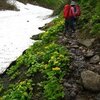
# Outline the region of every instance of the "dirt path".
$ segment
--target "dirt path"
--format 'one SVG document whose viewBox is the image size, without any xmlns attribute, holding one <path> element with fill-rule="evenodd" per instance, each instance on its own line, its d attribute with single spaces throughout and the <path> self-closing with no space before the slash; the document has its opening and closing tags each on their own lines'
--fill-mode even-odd
<svg viewBox="0 0 100 100">
<path fill-rule="evenodd" d="M 71 57 L 71 62 L 69 67 L 70 69 L 70 71 L 69 75 L 66 75 L 63 81 L 64 90 L 65 92 L 65 96 L 64 100 L 100 100 L 100 39 L 95 39 L 79 40 L 75 38 L 77 37 L 70 38 L 72 37 L 66 37 L 59 33 L 59 43 L 63 45 L 70 51 Z"/>
</svg>

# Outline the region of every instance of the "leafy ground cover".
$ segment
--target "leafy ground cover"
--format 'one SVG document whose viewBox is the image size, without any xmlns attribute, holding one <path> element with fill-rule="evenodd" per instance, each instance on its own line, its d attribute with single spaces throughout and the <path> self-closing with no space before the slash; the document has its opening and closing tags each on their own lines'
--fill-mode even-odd
<svg viewBox="0 0 100 100">
<path fill-rule="evenodd" d="M 15 100 L 13 99 L 20 100 L 32 100 L 30 99 L 37 100 L 63 100 L 64 95 L 62 83 L 62 80 L 65 74 L 69 72 L 69 67 L 68 67 L 70 60 L 70 56 L 67 49 L 61 45 L 60 46 L 57 42 L 59 34 L 60 33 L 64 30 L 64 22 L 63 18 L 59 17 L 61 18 L 57 18 L 53 21 L 54 23 L 54 25 L 48 29 L 46 29 L 46 31 L 39 36 L 39 39 L 41 40 L 38 41 L 32 46 L 27 50 L 25 51 L 23 55 L 18 58 L 15 63 L 16 64 L 11 65 L 9 69 L 0 77 L 0 99 L 3 100 Z M 85 1 L 87 0 L 82 0 L 78 2 L 80 2 L 82 10 L 82 14 L 80 18 L 79 19 L 80 37 L 84 36 L 84 37 L 88 36 L 87 37 L 91 36 L 92 37 L 96 37 L 100 36 L 99 23 L 99 4 L 98 0 L 94 1 L 92 0 Z"/>
<path fill-rule="evenodd" d="M 62 31 L 64 27 L 63 24 L 64 21 L 58 18 L 57 17 L 54 21 L 55 25 L 46 30 L 46 31 L 39 36 L 40 40 L 39 40 L 32 46 L 27 50 L 26 49 L 25 53 L 16 60 L 15 64 L 12 65 L 0 79 L 0 83 L 1 83 L 0 87 L 0 91 L 1 99 L 4 100 L 15 100 L 13 99 L 20 100 L 29 100 L 37 98 L 39 98 L 39 100 L 61 100 L 64 96 L 63 86 L 62 86 L 61 82 L 64 76 L 69 70 L 69 68 L 68 67 L 70 59 L 69 61 L 70 56 L 67 49 L 64 47 L 58 44 L 57 41 L 58 33 Z"/>
</svg>

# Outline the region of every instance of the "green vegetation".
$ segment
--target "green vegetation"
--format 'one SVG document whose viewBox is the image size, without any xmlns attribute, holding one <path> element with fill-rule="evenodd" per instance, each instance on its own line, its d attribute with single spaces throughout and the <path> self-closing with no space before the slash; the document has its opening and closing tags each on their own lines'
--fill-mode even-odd
<svg viewBox="0 0 100 100">
<path fill-rule="evenodd" d="M 99 9 L 100 11 L 100 5 L 99 7 L 100 3 L 99 0 L 94 0 L 96 1 L 92 0 L 77 0 L 77 1 L 81 8 L 81 12 L 82 12 L 80 19 L 79 17 L 78 26 L 78 30 L 80 31 L 79 34 L 80 32 L 79 36 L 78 34 L 79 38 L 87 38 L 96 37 L 100 37 L 100 13 Z M 35 2 L 36 2 L 40 5 L 48 8 L 54 9 L 54 15 L 59 14 L 62 10 L 63 12 L 63 8 L 66 3 L 68 0 L 18 0 L 22 2 L 22 1 L 27 2 L 32 2 L 30 3 Z"/>
<path fill-rule="evenodd" d="M 35 97 L 40 98 L 42 98 L 39 100 L 61 100 L 64 96 L 63 86 L 62 86 L 61 82 L 66 73 L 68 73 L 69 69 L 68 67 L 69 63 L 69 59 L 70 57 L 67 49 L 64 47 L 58 44 L 57 45 L 58 33 L 62 31 L 63 31 L 64 27 L 63 26 L 63 19 L 56 18 L 53 22 L 56 24 L 45 31 L 47 32 L 42 33 L 40 36 L 40 40 L 38 41 L 32 46 L 27 50 L 26 50 L 24 54 L 17 59 L 15 65 L 13 65 L 7 70 L 5 75 L 6 75 L 7 80 L 5 80 L 5 77 L 0 79 L 1 83 L 0 88 L 0 93 L 2 100 L 15 100 L 13 99 L 20 100 L 31 100 L 32 98 L 34 99 Z M 5 83 L 5 85 L 2 84 Z M 7 81 L 8 83 L 5 82 Z M 6 88 L 5 86 L 6 84 Z"/>
<path fill-rule="evenodd" d="M 79 21 L 80 25 L 79 23 L 80 27 L 80 34 L 81 32 L 80 37 L 85 36 L 85 38 L 88 37 L 86 38 L 96 37 L 100 37 L 100 10 L 99 12 L 100 8 L 100 5 L 99 7 L 100 3 L 99 0 L 94 0 L 96 1 L 92 0 L 80 0 L 80 5 L 82 10 L 82 14 Z"/>
<path fill-rule="evenodd" d="M 14 64 L 9 67 L 4 75 L 0 76 L 0 100 L 62 100 L 64 96 L 64 92 L 63 87 L 61 83 L 64 76 L 69 72 L 69 68 L 68 66 L 70 62 L 70 56 L 68 50 L 64 47 L 63 46 L 58 44 L 59 34 L 60 33 L 64 34 L 63 33 L 64 27 L 64 21 L 62 12 L 61 12 L 59 17 L 53 20 L 54 24 L 39 36 L 39 40 L 32 45 L 29 49 L 25 51 L 25 53 L 16 60 L 15 64 Z M 80 37 L 84 36 L 85 37 L 96 37 L 100 36 L 100 14 L 99 10 L 100 8 L 100 4 L 98 0 L 79 0 L 80 5 L 82 10 L 82 14 L 78 22 L 80 34 Z M 57 12 L 61 11 L 63 6 L 66 3 L 61 0 L 56 1 L 54 0 L 37 0 L 37 1 L 40 5 L 47 6 L 47 7 L 55 9 L 55 12 L 57 9 Z M 26 3 L 27 1 L 24 0 Z M 23 0 L 18 0 L 21 1 Z"/>
<path fill-rule="evenodd" d="M 7 100 L 16 100 L 14 99 L 19 100 L 17 99 L 22 100 L 30 100 L 32 95 L 32 88 L 33 90 L 32 85 L 32 80 L 27 80 L 20 82 L 10 86 L 8 91 L 4 93 L 7 94 L 3 96 L 2 99 Z M 27 93 L 27 91 L 28 91 L 28 92 Z"/>
</svg>

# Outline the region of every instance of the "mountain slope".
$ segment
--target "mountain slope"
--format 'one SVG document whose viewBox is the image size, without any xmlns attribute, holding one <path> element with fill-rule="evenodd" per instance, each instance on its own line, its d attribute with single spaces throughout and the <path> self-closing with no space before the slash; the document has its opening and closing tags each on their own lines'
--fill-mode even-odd
<svg viewBox="0 0 100 100">
<path fill-rule="evenodd" d="M 96 1 L 92 0 L 86 0 L 88 1 L 84 0 L 80 0 L 80 2 L 79 2 L 81 7 L 82 13 L 82 14 L 79 21 L 80 29 L 80 35 L 81 39 L 83 37 L 87 38 L 86 37 L 88 38 L 95 37 L 100 37 L 100 4 L 99 0 L 94 0 Z"/>
<path fill-rule="evenodd" d="M 97 64 L 89 62 L 91 58 L 95 56 L 99 58 L 99 48 L 98 51 L 94 52 L 95 48 L 92 48 L 92 46 L 88 48 L 83 44 L 79 43 L 76 39 L 72 39 L 64 37 L 63 36 L 64 24 L 64 20 L 62 12 L 61 12 L 58 18 L 55 19 L 49 27 L 46 31 L 39 35 L 39 39 L 42 41 L 38 41 L 27 50 L 23 53 L 23 55 L 19 57 L 16 61 L 12 63 L 10 67 L 0 78 L 0 93 L 1 99 L 6 100 L 11 100 L 15 99 L 20 100 L 66 100 L 75 100 L 75 96 L 79 96 L 77 100 L 87 99 L 88 100 L 98 100 L 100 99 L 100 95 L 98 91 L 96 91 L 96 93 L 91 91 L 91 88 L 94 89 L 96 88 L 98 90 L 97 86 L 92 86 L 89 82 L 90 86 L 90 90 L 88 90 L 84 89 L 83 85 L 81 82 L 80 73 L 84 70 L 89 70 L 89 69 L 98 71 L 100 67 L 99 66 L 99 61 L 98 58 L 96 63 Z M 79 4 L 80 4 L 82 10 L 82 14 L 79 19 L 78 21 L 78 25 L 77 30 L 79 30 L 79 37 L 77 38 L 86 38 L 99 37 L 100 35 L 100 23 L 99 0 L 79 0 Z M 92 73 L 92 74 L 94 78 L 94 75 L 98 76 L 99 75 L 93 73 L 88 71 L 89 75 L 88 76 Z M 99 40 L 98 38 L 97 44 L 100 45 Z M 94 85 L 94 80 L 92 77 L 91 79 Z M 68 54 L 70 50 L 71 54 Z M 60 10 L 63 11 L 62 7 Z M 67 98 L 66 95 L 69 97 L 71 98 Z M 93 50 L 92 54 L 91 50 Z M 67 49 L 68 47 L 69 51 Z M 63 86 L 64 84 L 65 88 Z M 63 3 L 62 6 L 63 8 Z M 68 65 L 73 65 L 71 66 Z M 98 81 L 97 84 L 98 86 Z"/>
</svg>

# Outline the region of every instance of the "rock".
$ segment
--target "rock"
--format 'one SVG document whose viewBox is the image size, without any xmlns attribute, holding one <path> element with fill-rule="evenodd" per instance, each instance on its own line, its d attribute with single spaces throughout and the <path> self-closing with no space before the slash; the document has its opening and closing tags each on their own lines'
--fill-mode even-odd
<svg viewBox="0 0 100 100">
<path fill-rule="evenodd" d="M 30 38 L 33 40 L 39 40 L 39 34 L 35 35 L 34 35 Z"/>
<path fill-rule="evenodd" d="M 69 67 L 70 70 L 75 70 L 75 67 L 71 65 Z"/>
<path fill-rule="evenodd" d="M 81 46 L 78 48 L 81 50 L 84 48 Z"/>
<path fill-rule="evenodd" d="M 35 1 L 33 1 L 32 4 L 36 5 L 40 5 Z"/>
<path fill-rule="evenodd" d="M 77 57 L 78 56 L 82 56 L 82 51 L 77 49 L 76 52 Z"/>
<path fill-rule="evenodd" d="M 89 67 L 87 69 L 99 74 L 100 76 L 100 65 L 98 64 L 93 65 L 95 64 L 88 64 L 87 66 Z"/>
<path fill-rule="evenodd" d="M 29 20 L 26 21 L 29 22 Z"/>
<path fill-rule="evenodd" d="M 51 22 L 46 24 L 42 27 L 39 27 L 40 30 L 44 30 L 54 25 L 54 22 Z"/>
<path fill-rule="evenodd" d="M 93 56 L 90 60 L 90 63 L 94 64 L 99 63 L 100 59 L 100 56 L 98 55 Z"/>
<path fill-rule="evenodd" d="M 67 38 L 64 37 L 62 40 L 63 43 L 67 43 Z"/>
<path fill-rule="evenodd" d="M 92 39 L 88 39 L 84 40 L 80 39 L 78 42 L 83 45 L 87 47 L 90 47 L 95 40 L 94 38 Z"/>
<path fill-rule="evenodd" d="M 59 32 L 58 35 L 61 36 L 64 34 L 61 32 Z"/>
<path fill-rule="evenodd" d="M 77 45 L 72 45 L 71 48 L 79 48 L 79 46 Z"/>
<path fill-rule="evenodd" d="M 100 100 L 100 93 L 96 95 L 98 96 L 95 97 L 95 100 Z"/>
<path fill-rule="evenodd" d="M 87 51 L 84 49 L 81 51 L 84 53 Z"/>
<path fill-rule="evenodd" d="M 77 90 L 77 86 L 69 84 L 70 83 L 65 82 L 64 85 L 66 85 L 66 88 L 64 88 L 65 95 L 64 100 L 74 100 L 77 94 L 78 88 Z"/>
<path fill-rule="evenodd" d="M 70 53 L 72 53 L 76 54 L 76 49 L 74 48 L 70 48 L 69 52 L 70 50 Z"/>
<path fill-rule="evenodd" d="M 83 61 L 84 60 L 84 56 L 80 55 L 81 56 L 75 56 L 75 60 L 78 61 Z"/>
<path fill-rule="evenodd" d="M 82 96 L 78 96 L 77 95 L 76 100 L 88 100 L 88 98 Z"/>
<path fill-rule="evenodd" d="M 79 91 L 78 86 L 77 84 L 73 84 L 73 89 L 72 90 L 77 93 Z"/>
<path fill-rule="evenodd" d="M 100 37 L 99 37 L 97 38 L 96 38 L 91 47 L 91 49 L 94 49 L 96 54 L 99 54 L 100 56 Z"/>
<path fill-rule="evenodd" d="M 94 67 L 94 71 L 98 73 L 99 75 L 100 73 L 100 65 L 95 65 Z"/>
<path fill-rule="evenodd" d="M 91 90 L 92 91 L 96 91 L 94 92 L 99 91 L 100 91 L 100 75 L 98 75 L 98 74 L 93 72 L 93 71 L 88 70 L 86 71 L 81 72 L 81 75 L 82 83 L 85 89 Z"/>
<path fill-rule="evenodd" d="M 64 82 L 63 86 L 65 86 L 67 88 L 71 88 L 72 86 L 72 85 L 66 82 Z"/>
<path fill-rule="evenodd" d="M 89 50 L 85 53 L 85 57 L 92 57 L 94 55 L 94 51 L 93 50 Z"/>
<path fill-rule="evenodd" d="M 76 100 L 94 100 L 94 99 L 87 97 L 89 96 L 83 95 L 78 95 L 76 98 Z"/>
<path fill-rule="evenodd" d="M 76 67 L 80 68 L 77 70 L 80 70 L 82 68 L 86 68 L 86 62 L 84 61 L 73 61 L 72 64 L 73 67 L 78 68 Z"/>
<path fill-rule="evenodd" d="M 70 98 L 76 98 L 74 97 L 77 95 L 75 91 L 72 91 L 70 94 Z M 72 99 L 72 100 L 73 100 L 74 99 Z"/>
<path fill-rule="evenodd" d="M 95 69 L 93 65 L 92 64 L 88 64 L 87 66 L 88 68 L 87 69 L 92 71 L 95 72 L 94 69 Z"/>
<path fill-rule="evenodd" d="M 67 44 L 67 38 L 62 36 L 59 36 L 58 44 L 59 43 L 65 45 Z"/>
</svg>

